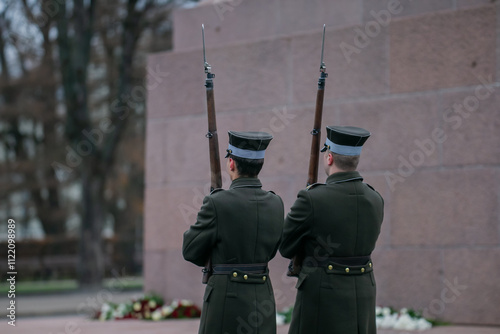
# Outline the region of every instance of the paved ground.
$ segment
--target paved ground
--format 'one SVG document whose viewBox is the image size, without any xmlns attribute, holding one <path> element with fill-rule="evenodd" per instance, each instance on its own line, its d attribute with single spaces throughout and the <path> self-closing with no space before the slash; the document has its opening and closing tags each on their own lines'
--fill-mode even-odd
<svg viewBox="0 0 500 334">
<path fill-rule="evenodd" d="M 73 293 L 54 295 L 24 296 L 16 296 L 16 327 L 8 325 L 7 311 L 8 299 L 4 297 L 0 299 L 0 322 L 0 334 L 7 334 L 107 334 L 113 333 L 128 334 L 146 333 L 151 334 L 197 334 L 199 319 L 189 320 L 170 320 L 158 322 L 149 321 L 129 320 L 101 322 L 88 320 L 84 315 L 89 314 L 94 307 L 96 308 L 104 301 L 120 302 L 129 300 L 140 295 L 141 291 L 129 292 L 118 292 L 110 293 L 107 289 L 91 293 Z M 438 327 L 428 331 L 418 332 L 379 330 L 377 334 L 409 334 L 413 333 L 432 334 L 500 334 L 500 327 L 460 327 L 451 326 L 447 327 Z M 279 326 L 277 334 L 286 334 L 289 326 Z"/>
<path fill-rule="evenodd" d="M 150 334 L 196 334 L 198 329 L 199 320 L 170 320 L 158 322 L 149 321 L 131 320 L 111 321 L 103 322 L 86 320 L 85 318 L 73 316 L 60 316 L 58 317 L 21 318 L 16 321 L 16 327 L 9 326 L 4 318 L 0 324 L 0 333 L 5 334 L 85 334 L 108 334 L 112 333 L 129 334 L 145 333 Z M 432 334 L 500 334 L 500 328 L 482 327 L 453 327 L 438 327 L 428 331 L 420 332 L 391 331 L 381 330 L 377 334 L 409 334 L 413 333 Z M 288 326 L 278 326 L 278 334 L 286 334 L 288 330 Z"/>
<path fill-rule="evenodd" d="M 129 291 L 111 292 L 105 289 L 94 292 L 76 292 L 58 294 L 42 295 L 32 295 L 24 296 L 16 293 L 16 314 L 23 317 L 57 315 L 90 315 L 94 310 L 98 310 L 104 302 L 112 302 L 117 303 L 129 301 L 142 295 L 142 291 Z M 0 296 L 0 310 L 4 310 L 4 305 L 8 304 L 7 296 Z M 0 312 L 1 318 L 3 318 L 3 312 Z"/>
</svg>

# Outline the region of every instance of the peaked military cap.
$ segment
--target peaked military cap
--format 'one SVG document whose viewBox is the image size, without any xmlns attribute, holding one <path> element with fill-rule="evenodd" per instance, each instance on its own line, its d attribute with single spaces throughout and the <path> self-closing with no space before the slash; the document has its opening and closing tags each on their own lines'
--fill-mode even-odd
<svg viewBox="0 0 500 334">
<path fill-rule="evenodd" d="M 244 132 L 228 131 L 229 139 L 229 143 L 226 158 L 231 154 L 232 155 L 238 157 L 249 159 L 264 159 L 265 151 L 270 142 L 274 138 L 271 134 L 264 132 Z"/>
<path fill-rule="evenodd" d="M 321 150 L 322 153 L 328 149 L 332 152 L 342 155 L 352 156 L 356 156 L 361 154 L 362 145 L 364 144 L 371 134 L 370 132 L 362 128 L 349 126 L 327 126 L 327 137 L 324 146 Z"/>
</svg>

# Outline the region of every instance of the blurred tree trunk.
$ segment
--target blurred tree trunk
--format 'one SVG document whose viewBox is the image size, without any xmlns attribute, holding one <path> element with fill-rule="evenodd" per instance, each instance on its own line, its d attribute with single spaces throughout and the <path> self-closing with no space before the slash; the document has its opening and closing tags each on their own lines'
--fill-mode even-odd
<svg viewBox="0 0 500 334">
<path fill-rule="evenodd" d="M 16 99 L 12 91 L 12 86 L 10 85 L 11 77 L 9 67 L 7 63 L 6 50 L 6 44 L 4 35 L 4 31 L 7 30 L 6 27 L 7 23 L 5 18 L 6 10 L 0 14 L 0 63 L 1 75 L 0 75 L 2 86 L 1 84 L 0 93 L 4 98 L 6 104 L 11 104 Z"/>
<path fill-rule="evenodd" d="M 83 0 L 74 0 L 73 13 L 68 13 L 65 3 L 61 3 L 58 19 L 58 43 L 62 82 L 67 113 L 66 134 L 79 161 L 78 168 L 81 176 L 82 190 L 82 212 L 80 251 L 80 265 L 79 282 L 82 287 L 91 288 L 99 287 L 103 278 L 105 263 L 103 248 L 102 232 L 106 216 L 105 189 L 106 183 L 111 173 L 118 145 L 126 127 L 130 115 L 133 111 L 124 97 L 130 97 L 134 86 L 133 61 L 139 38 L 145 27 L 144 17 L 154 6 L 154 1 L 126 0 L 126 14 L 122 21 L 122 32 L 118 73 L 118 82 L 115 98 L 111 104 L 111 122 L 106 135 L 100 133 L 96 135 L 96 129 L 92 127 L 89 114 L 87 77 L 90 60 L 91 44 L 95 30 L 93 26 L 96 2 L 91 0 L 86 7 Z M 72 28 L 73 34 L 69 36 L 68 31 Z M 143 6 L 138 10 L 138 3 Z M 94 134 L 93 140 L 88 138 Z"/>
<path fill-rule="evenodd" d="M 91 0 L 89 5 L 85 7 L 84 0 L 74 0 L 72 13 L 68 14 L 65 1 L 60 3 L 57 26 L 58 34 L 57 40 L 58 44 L 61 76 L 66 108 L 66 120 L 65 133 L 71 145 L 73 154 L 81 177 L 82 199 L 82 217 L 80 233 L 79 260 L 79 282 L 81 287 L 88 288 L 99 287 L 103 278 L 104 264 L 101 231 L 104 218 L 102 206 L 105 172 L 99 163 L 99 153 L 98 146 L 88 140 L 83 134 L 92 132 L 90 117 L 88 110 L 87 76 L 90 59 L 90 53 L 93 30 L 93 24 L 95 12 L 95 1 Z M 68 34 L 70 29 L 74 31 L 72 35 Z"/>
<path fill-rule="evenodd" d="M 56 99 L 56 92 L 58 83 L 56 77 L 56 68 L 53 49 L 53 43 L 50 37 L 50 31 L 52 27 L 53 18 L 49 16 L 45 22 L 38 22 L 26 0 L 22 0 L 25 15 L 30 22 L 38 27 L 43 38 L 42 46 L 43 54 L 40 65 L 37 69 L 37 78 L 33 84 L 39 92 L 34 96 L 38 102 L 42 105 L 43 115 L 43 148 L 39 158 L 40 159 L 39 170 L 43 184 L 38 187 L 34 187 L 31 191 L 32 198 L 38 215 L 46 235 L 57 238 L 63 237 L 66 231 L 65 223 L 66 215 L 66 211 L 61 206 L 61 202 L 59 191 L 61 186 L 56 177 L 55 170 L 50 166 L 55 157 L 52 151 L 57 147 L 60 140 L 57 135 L 54 128 L 58 119 L 56 115 L 57 102 Z M 40 183 L 37 178 L 34 172 L 28 176 L 28 182 L 32 184 Z M 41 0 L 40 8 L 47 8 L 50 4 L 52 0 Z M 46 189 L 46 196 L 42 196 L 41 188 Z"/>
</svg>

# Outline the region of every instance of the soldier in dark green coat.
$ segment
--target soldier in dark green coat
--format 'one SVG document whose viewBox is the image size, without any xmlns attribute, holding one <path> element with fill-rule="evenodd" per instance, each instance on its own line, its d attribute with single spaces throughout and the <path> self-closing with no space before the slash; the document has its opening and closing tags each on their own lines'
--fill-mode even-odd
<svg viewBox="0 0 500 334">
<path fill-rule="evenodd" d="M 378 238 L 383 218 L 383 199 L 371 186 L 362 182 L 363 178 L 356 170 L 362 146 L 371 134 L 360 127 L 327 127 L 327 138 L 324 149 L 323 165 L 328 176 L 325 184 L 314 184 L 298 193 L 298 197 L 286 218 L 280 253 L 288 259 L 297 255 L 304 258 L 296 287 L 297 295 L 289 333 L 298 334 L 372 334 L 376 333 L 375 310 L 376 287 L 373 272 L 373 264 L 370 257 Z"/>
<path fill-rule="evenodd" d="M 276 254 L 281 240 L 284 218 L 284 210 L 281 198 L 273 193 L 261 189 L 262 185 L 257 177 L 263 164 L 265 150 L 272 138 L 270 134 L 259 132 L 230 132 L 227 159 L 227 169 L 232 181 L 228 190 L 217 189 L 204 198 L 202 207 L 197 217 L 197 222 L 184 234 L 183 247 L 183 255 L 185 259 L 199 266 L 204 266 L 210 255 L 213 267 L 205 292 L 199 333 L 210 334 L 224 334 L 249 333 L 272 334 L 276 333 L 276 315 L 274 295 L 268 271 L 267 264 Z"/>
</svg>

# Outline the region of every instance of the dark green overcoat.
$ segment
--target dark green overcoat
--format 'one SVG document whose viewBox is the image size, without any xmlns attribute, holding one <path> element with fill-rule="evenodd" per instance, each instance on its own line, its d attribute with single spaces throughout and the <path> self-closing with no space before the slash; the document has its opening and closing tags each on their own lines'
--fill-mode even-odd
<svg viewBox="0 0 500 334">
<path fill-rule="evenodd" d="M 339 334 L 376 334 L 375 311 L 376 288 L 371 260 L 355 266 L 341 264 L 348 259 L 337 259 L 368 256 L 372 253 L 379 235 L 383 217 L 383 200 L 379 193 L 363 182 L 358 171 L 334 173 L 327 178 L 326 184 L 319 184 L 300 191 L 296 200 L 285 220 L 284 232 L 280 252 L 285 258 L 291 258 L 298 253 L 304 253 L 305 259 L 297 283 L 297 295 L 289 333 L 316 334 L 334 333 Z"/>
<path fill-rule="evenodd" d="M 205 197 L 196 222 L 184 235 L 183 246 L 183 255 L 185 259 L 199 266 L 204 266 L 211 253 L 212 265 L 223 264 L 244 264 L 267 263 L 275 256 L 281 240 L 284 218 L 284 210 L 281 198 L 273 193 L 262 190 L 260 181 L 255 178 L 238 178 L 232 182 L 229 190 L 215 192 Z M 224 334 L 249 333 L 272 334 L 276 333 L 276 316 L 275 303 L 272 286 L 267 272 L 260 274 L 249 274 L 244 278 L 245 273 L 240 271 L 235 275 L 231 274 L 211 276 L 206 287 L 199 333 L 208 334 Z"/>
</svg>

